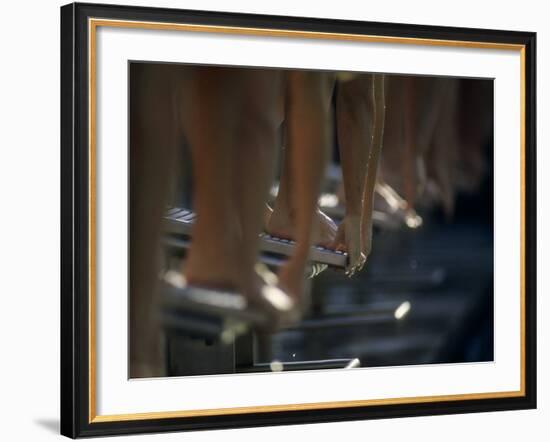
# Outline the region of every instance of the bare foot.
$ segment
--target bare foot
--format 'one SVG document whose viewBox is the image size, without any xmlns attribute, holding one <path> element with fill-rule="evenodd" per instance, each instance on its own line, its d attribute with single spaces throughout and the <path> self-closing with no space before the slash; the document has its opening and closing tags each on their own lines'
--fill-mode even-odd
<svg viewBox="0 0 550 442">
<path fill-rule="evenodd" d="M 411 206 L 409 202 L 404 199 L 390 186 L 381 181 L 376 184 L 376 199 L 375 201 L 379 206 L 381 202 L 383 207 L 381 210 L 389 216 L 397 221 L 396 227 L 400 227 L 404 224 L 409 228 L 414 229 L 420 227 L 424 223 L 422 219 Z M 426 192 L 432 194 L 432 188 L 431 183 L 429 180 L 426 185 Z"/>
<path fill-rule="evenodd" d="M 331 245 L 330 248 L 340 251 L 344 251 L 348 253 L 348 258 L 349 262 L 346 270 L 346 274 L 351 277 L 356 272 L 362 268 L 366 260 L 366 256 L 362 251 L 361 218 L 360 216 L 354 216 L 346 215 L 339 226 L 337 234 L 335 239 Z"/>
<path fill-rule="evenodd" d="M 274 331 L 282 327 L 293 325 L 298 322 L 301 316 L 301 310 L 296 298 L 289 293 L 287 291 L 276 274 L 272 272 L 262 263 L 255 264 L 254 285 L 254 290 L 257 292 L 253 302 L 257 303 L 259 307 L 266 311 L 270 317 L 270 329 Z"/>
<path fill-rule="evenodd" d="M 265 231 L 269 234 L 275 237 L 294 240 L 294 225 L 291 214 L 284 210 L 272 210 L 266 203 L 266 208 L 264 213 Z M 312 244 L 327 248 L 330 248 L 336 238 L 337 226 L 332 219 L 325 214 L 318 208 L 315 215 L 313 230 L 313 237 Z"/>
<path fill-rule="evenodd" d="M 244 275 L 242 268 L 227 263 L 223 266 L 204 265 L 200 267 L 194 267 L 186 266 L 184 280 L 186 284 L 213 290 L 221 290 L 243 295 L 247 300 L 248 305 L 252 308 L 262 311 L 266 316 L 267 322 L 260 327 L 265 331 L 272 332 L 296 322 L 297 314 L 297 308 L 292 297 L 279 287 L 278 277 L 262 264 L 256 264 L 253 271 Z"/>
<path fill-rule="evenodd" d="M 336 237 L 338 227 L 334 221 L 323 212 L 319 209 L 317 209 L 316 214 L 316 221 L 317 221 L 314 225 L 314 234 L 313 244 L 323 247 L 328 248 L 332 245 Z"/>
<path fill-rule="evenodd" d="M 239 278 L 239 274 L 243 272 L 236 263 L 226 262 L 215 262 L 212 260 L 205 260 L 199 259 L 191 253 L 191 255 L 184 264 L 183 269 L 183 275 L 187 284 L 214 290 L 221 290 L 231 292 L 242 292 L 243 287 L 242 278 Z"/>
</svg>

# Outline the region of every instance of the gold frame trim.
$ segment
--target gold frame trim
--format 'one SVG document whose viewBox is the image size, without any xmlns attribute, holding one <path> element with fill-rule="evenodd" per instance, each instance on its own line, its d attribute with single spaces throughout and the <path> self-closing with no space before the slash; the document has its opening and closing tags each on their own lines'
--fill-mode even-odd
<svg viewBox="0 0 550 442">
<path fill-rule="evenodd" d="M 325 409 L 330 408 L 356 407 L 434 402 L 522 397 L 526 393 L 525 370 L 525 193 L 525 108 L 526 104 L 525 61 L 525 45 L 466 41 L 350 34 L 223 26 L 199 25 L 88 18 L 88 35 L 89 135 L 89 233 L 89 342 L 89 405 L 88 422 L 92 423 L 223 415 L 234 415 L 250 413 Z M 96 233 L 96 65 L 96 31 L 98 26 L 124 28 L 132 28 L 226 34 L 285 37 L 398 44 L 490 49 L 520 51 L 520 134 L 521 202 L 520 277 L 521 281 L 520 296 L 520 390 L 515 391 L 461 394 L 327 402 L 223 408 L 105 415 L 96 415 L 96 298 Z"/>
</svg>

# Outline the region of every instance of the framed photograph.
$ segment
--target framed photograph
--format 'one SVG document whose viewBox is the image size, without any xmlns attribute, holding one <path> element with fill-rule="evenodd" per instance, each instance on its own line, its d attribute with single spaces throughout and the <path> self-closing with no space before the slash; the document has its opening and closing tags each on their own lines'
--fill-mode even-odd
<svg viewBox="0 0 550 442">
<path fill-rule="evenodd" d="M 72 437 L 291 424 L 536 408 L 536 190 L 535 89 L 536 37 L 535 33 L 75 3 L 61 7 L 61 434 Z"/>
</svg>

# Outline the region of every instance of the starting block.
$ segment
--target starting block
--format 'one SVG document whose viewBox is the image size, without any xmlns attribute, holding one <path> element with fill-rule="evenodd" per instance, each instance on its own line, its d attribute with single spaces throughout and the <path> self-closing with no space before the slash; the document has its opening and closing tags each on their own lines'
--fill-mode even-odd
<svg viewBox="0 0 550 442">
<path fill-rule="evenodd" d="M 162 311 L 162 319 L 165 336 L 168 375 L 212 374 L 219 370 L 226 372 L 247 372 L 312 369 L 317 368 L 354 368 L 361 364 L 356 360 L 310 361 L 299 363 L 289 362 L 270 364 L 255 364 L 248 356 L 244 362 L 242 355 L 250 354 L 253 332 L 264 328 L 270 320 L 265 313 L 250 306 L 244 296 L 239 294 L 182 285 L 170 278 L 176 273 L 169 271 L 164 276 L 162 287 L 163 306 Z M 164 245 L 169 249 L 174 249 L 185 252 L 191 246 L 192 236 L 192 229 L 197 217 L 191 210 L 180 208 L 171 208 L 166 211 L 164 218 Z M 295 242 L 287 239 L 277 238 L 262 232 L 260 236 L 260 260 L 265 264 L 272 267 L 279 267 L 292 255 Z M 312 277 L 329 267 L 342 270 L 346 268 L 348 257 L 346 253 L 313 246 L 310 253 L 310 265 L 306 276 Z M 201 354 L 201 359 L 182 357 Z"/>
<path fill-rule="evenodd" d="M 192 232 L 192 228 L 197 216 L 191 211 L 187 209 L 177 208 L 170 208 L 165 215 L 165 229 L 168 234 L 180 237 L 179 242 L 176 238 L 171 241 L 172 246 L 178 244 L 182 247 L 188 248 Z M 282 262 L 292 255 L 295 243 L 294 241 L 286 239 L 274 237 L 265 233 L 260 233 L 260 251 L 268 263 L 270 259 L 276 261 Z M 341 269 L 345 269 L 348 261 L 347 253 L 328 249 L 318 246 L 312 246 L 310 254 L 310 260 L 314 266 L 321 267 L 331 267 Z"/>
</svg>

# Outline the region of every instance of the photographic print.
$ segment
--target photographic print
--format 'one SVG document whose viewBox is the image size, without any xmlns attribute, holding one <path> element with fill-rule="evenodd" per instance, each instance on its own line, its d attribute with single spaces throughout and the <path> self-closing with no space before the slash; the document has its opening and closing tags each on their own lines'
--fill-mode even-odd
<svg viewBox="0 0 550 442">
<path fill-rule="evenodd" d="M 166 375 L 174 376 L 486 361 L 493 361 L 493 81 L 481 79 L 201 66 L 131 62 L 129 67 L 130 97 L 130 376 Z M 157 307 L 151 306 L 149 292 L 156 290 Z"/>
<path fill-rule="evenodd" d="M 61 7 L 61 434 L 71 437 L 305 423 L 536 408 L 535 299 L 535 33 L 89 4 L 72 4 Z"/>
</svg>

